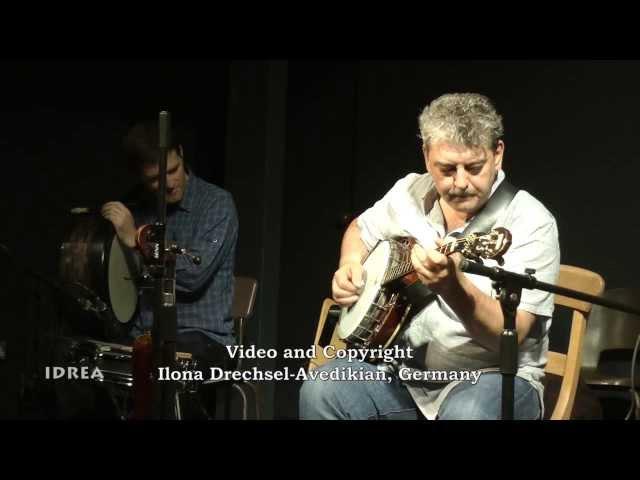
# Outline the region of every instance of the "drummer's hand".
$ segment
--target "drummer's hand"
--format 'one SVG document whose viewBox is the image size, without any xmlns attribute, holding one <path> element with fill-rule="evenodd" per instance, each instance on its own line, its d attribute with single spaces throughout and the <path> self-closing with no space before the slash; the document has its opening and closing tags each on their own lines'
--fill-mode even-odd
<svg viewBox="0 0 640 480">
<path fill-rule="evenodd" d="M 365 283 L 365 272 L 361 263 L 356 261 L 343 264 L 334 274 L 332 282 L 332 291 L 333 299 L 339 304 L 343 306 L 349 306 L 357 301 Z"/>
<path fill-rule="evenodd" d="M 103 217 L 112 223 L 120 240 L 126 245 L 131 248 L 135 248 L 136 244 L 136 228 L 133 216 L 128 208 L 120 202 L 114 201 L 104 204 L 101 210 Z"/>
</svg>

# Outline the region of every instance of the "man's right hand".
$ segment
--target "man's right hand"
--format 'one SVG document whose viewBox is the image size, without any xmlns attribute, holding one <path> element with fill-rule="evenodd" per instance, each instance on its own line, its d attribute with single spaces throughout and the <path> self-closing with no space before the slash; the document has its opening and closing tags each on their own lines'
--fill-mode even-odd
<svg viewBox="0 0 640 480">
<path fill-rule="evenodd" d="M 123 203 L 114 201 L 104 204 L 101 210 L 103 217 L 112 223 L 120 240 L 127 246 L 134 249 L 136 245 L 136 231 L 135 222 L 129 209 Z"/>
<path fill-rule="evenodd" d="M 356 302 L 365 284 L 365 272 L 361 263 L 357 262 L 350 262 L 342 265 L 334 274 L 332 282 L 332 289 L 333 299 L 339 304 L 343 306 L 348 306 Z"/>
</svg>

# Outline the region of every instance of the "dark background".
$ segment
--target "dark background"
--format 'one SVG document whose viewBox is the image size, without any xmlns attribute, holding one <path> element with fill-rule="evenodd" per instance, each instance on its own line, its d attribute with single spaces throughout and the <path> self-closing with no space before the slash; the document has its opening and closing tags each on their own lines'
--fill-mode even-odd
<svg viewBox="0 0 640 480">
<path fill-rule="evenodd" d="M 132 120 L 168 109 L 174 121 L 188 127 L 186 154 L 198 175 L 231 191 L 241 219 L 236 273 L 254 276 L 260 282 L 256 313 L 249 326 L 249 339 L 264 348 L 308 347 L 312 342 L 321 302 L 329 293 L 331 275 L 336 268 L 344 217 L 362 212 L 408 172 L 424 172 L 416 117 L 427 102 L 446 92 L 473 91 L 491 96 L 504 118 L 506 151 L 503 166 L 511 182 L 537 196 L 558 219 L 563 262 L 601 272 L 610 288 L 636 286 L 634 239 L 640 232 L 635 213 L 640 151 L 636 130 L 640 101 L 640 61 L 229 61 L 1 61 L 0 149 L 4 173 L 0 198 L 1 242 L 9 248 L 19 263 L 55 278 L 60 244 L 69 206 L 120 198 L 132 185 L 121 161 L 121 138 Z M 16 418 L 20 413 L 19 393 L 30 350 L 30 335 L 54 319 L 56 312 L 46 307 L 51 292 L 41 283 L 19 273 L 3 255 L 0 260 L 0 341 L 7 341 L 7 356 L 0 363 L 0 417 Z M 265 418 L 296 418 L 299 383 L 262 384 Z M 259 363 L 261 368 L 298 367 L 305 363 L 278 359 Z M 554 328 L 560 338 L 566 333 L 559 321 Z"/>
</svg>

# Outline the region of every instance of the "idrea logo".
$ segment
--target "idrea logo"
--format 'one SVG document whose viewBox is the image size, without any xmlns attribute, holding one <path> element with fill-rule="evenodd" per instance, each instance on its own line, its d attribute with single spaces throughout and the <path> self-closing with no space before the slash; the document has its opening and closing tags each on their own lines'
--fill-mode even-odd
<svg viewBox="0 0 640 480">
<path fill-rule="evenodd" d="M 92 369 L 86 366 L 80 367 L 68 367 L 52 366 L 54 367 L 47 366 L 45 369 L 45 379 L 69 379 L 92 380 L 103 381 L 104 377 L 101 371 L 97 366 Z"/>
</svg>

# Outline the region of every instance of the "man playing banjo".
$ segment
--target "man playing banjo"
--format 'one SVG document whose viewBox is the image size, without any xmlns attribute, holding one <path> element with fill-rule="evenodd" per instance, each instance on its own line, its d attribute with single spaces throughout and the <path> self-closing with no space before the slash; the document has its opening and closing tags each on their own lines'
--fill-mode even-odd
<svg viewBox="0 0 640 480">
<path fill-rule="evenodd" d="M 502 120 L 489 99 L 479 94 L 447 94 L 436 99 L 423 110 L 419 122 L 427 174 L 412 173 L 399 180 L 386 195 L 352 222 L 344 234 L 338 268 L 333 277 L 332 290 L 334 301 L 346 308 L 358 301 L 368 281 L 362 262 L 379 242 L 397 237 L 412 237 L 416 242 L 411 251 L 411 263 L 419 280 L 437 296 L 414 316 L 397 340 L 413 352 L 413 360 L 378 364 L 334 359 L 322 366 L 321 370 L 352 369 L 388 372 L 388 381 L 359 381 L 307 380 L 300 391 L 300 418 L 309 419 L 500 419 L 501 377 L 499 370 L 499 342 L 504 324 L 500 302 L 496 298 L 490 279 L 460 272 L 460 253 L 444 254 L 441 247 L 464 232 L 474 219 L 483 215 L 483 209 L 505 181 L 502 162 L 505 149 Z M 555 284 L 559 273 L 560 255 L 557 226 L 553 215 L 527 191 L 519 190 L 500 208 L 493 225 L 511 231 L 512 244 L 503 257 L 505 269 L 521 273 L 530 268 L 535 269 L 537 280 Z M 537 419 L 543 416 L 543 379 L 548 347 L 548 334 L 554 306 L 552 294 L 543 291 L 523 290 L 516 317 L 519 348 L 518 370 L 515 382 L 514 419 Z M 408 371 L 422 373 L 430 371 L 451 372 L 451 380 L 430 381 L 428 375 L 400 375 Z M 474 381 L 459 381 L 456 372 L 473 371 Z M 487 267 L 496 265 L 495 260 L 485 260 Z"/>
</svg>

